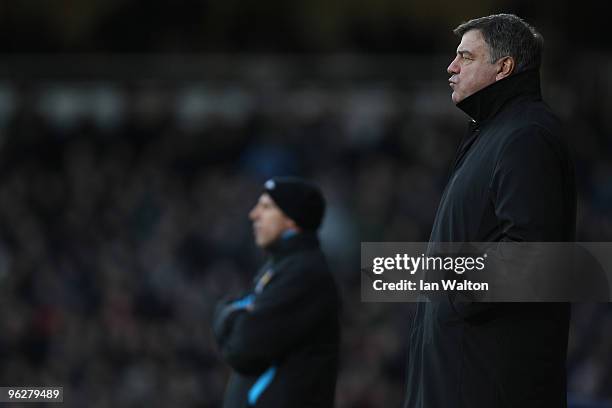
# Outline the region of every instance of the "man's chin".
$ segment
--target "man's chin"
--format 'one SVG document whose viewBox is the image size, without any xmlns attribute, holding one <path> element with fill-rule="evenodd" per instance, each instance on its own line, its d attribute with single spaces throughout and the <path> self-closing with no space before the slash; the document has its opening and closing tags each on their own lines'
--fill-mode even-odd
<svg viewBox="0 0 612 408">
<path fill-rule="evenodd" d="M 455 92 L 453 92 L 451 96 L 452 101 L 454 104 L 458 104 L 461 100 L 462 98 Z"/>
<path fill-rule="evenodd" d="M 265 250 L 272 246 L 272 245 L 274 241 L 266 240 L 261 240 L 263 239 L 257 240 L 256 238 L 255 242 L 256 246 L 261 249 L 264 250 Z"/>
</svg>

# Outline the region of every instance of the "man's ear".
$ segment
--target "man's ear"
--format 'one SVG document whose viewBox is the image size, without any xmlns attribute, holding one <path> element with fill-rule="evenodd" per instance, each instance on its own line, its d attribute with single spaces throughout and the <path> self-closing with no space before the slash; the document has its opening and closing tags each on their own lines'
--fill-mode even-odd
<svg viewBox="0 0 612 408">
<path fill-rule="evenodd" d="M 515 62 L 513 58 L 507 55 L 498 61 L 499 66 L 497 75 L 496 76 L 496 82 L 511 75 L 515 68 Z"/>
</svg>

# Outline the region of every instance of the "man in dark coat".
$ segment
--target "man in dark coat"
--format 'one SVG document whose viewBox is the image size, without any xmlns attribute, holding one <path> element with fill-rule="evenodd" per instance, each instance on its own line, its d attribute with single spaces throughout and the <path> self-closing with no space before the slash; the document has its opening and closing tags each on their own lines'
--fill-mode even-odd
<svg viewBox="0 0 612 408">
<path fill-rule="evenodd" d="M 264 191 L 249 215 L 252 221 L 256 244 L 268 253 L 268 260 L 255 277 L 252 289 L 241 298 L 222 302 L 217 306 L 213 321 L 213 330 L 224 360 L 234 369 L 225 394 L 224 408 L 266 407 L 332 407 L 334 403 L 339 343 L 338 302 L 337 289 L 318 242 L 317 230 L 322 220 L 325 204 L 319 188 L 298 178 L 275 178 L 265 182 Z"/>
<path fill-rule="evenodd" d="M 541 99 L 539 78 L 542 44 L 541 36 L 532 27 L 514 15 L 501 14 L 471 20 L 457 27 L 454 32 L 462 38 L 448 70 L 453 102 L 471 118 L 469 130 L 460 145 L 434 221 L 430 242 L 543 242 L 573 241 L 575 237 L 576 198 L 573 165 L 561 132 L 560 122 Z M 566 407 L 566 353 L 570 311 L 569 304 L 549 303 L 459 303 L 446 296 L 440 301 L 419 303 L 410 337 L 405 408 L 470 407 L 497 408 Z"/>
</svg>

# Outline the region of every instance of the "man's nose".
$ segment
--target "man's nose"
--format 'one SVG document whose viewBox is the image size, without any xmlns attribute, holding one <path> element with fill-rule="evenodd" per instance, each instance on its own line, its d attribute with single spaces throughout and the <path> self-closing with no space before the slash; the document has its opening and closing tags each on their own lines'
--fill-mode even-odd
<svg viewBox="0 0 612 408">
<path fill-rule="evenodd" d="M 249 219 L 253 221 L 256 219 L 257 213 L 257 207 L 253 207 L 249 213 Z"/>
<path fill-rule="evenodd" d="M 458 68 L 457 59 L 456 57 L 450 64 L 447 68 L 447 72 L 452 75 L 452 74 L 456 74 L 459 72 Z"/>
</svg>

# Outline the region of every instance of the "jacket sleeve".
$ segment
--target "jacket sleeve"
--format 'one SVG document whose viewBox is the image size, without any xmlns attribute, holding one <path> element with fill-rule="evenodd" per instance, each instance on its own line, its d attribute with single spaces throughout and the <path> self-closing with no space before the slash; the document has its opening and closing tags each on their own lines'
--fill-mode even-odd
<svg viewBox="0 0 612 408">
<path fill-rule="evenodd" d="M 335 307 L 335 299 L 329 291 L 329 285 L 324 284 L 320 271 L 312 270 L 317 266 L 312 261 L 291 264 L 290 271 L 282 271 L 275 276 L 261 293 L 255 296 L 252 305 L 248 308 L 242 308 L 229 312 L 225 320 L 225 332 L 217 340 L 225 361 L 237 371 L 246 374 L 257 374 L 284 357 L 310 335 L 312 330 L 321 320 L 325 313 L 332 313 L 329 307 Z"/>
<path fill-rule="evenodd" d="M 240 312 L 251 308 L 254 300 L 254 294 L 248 293 L 241 297 L 234 299 L 223 299 L 216 305 L 212 320 L 212 325 L 213 333 L 218 344 L 222 344 L 231 327 L 232 321 L 236 314 Z"/>
</svg>

